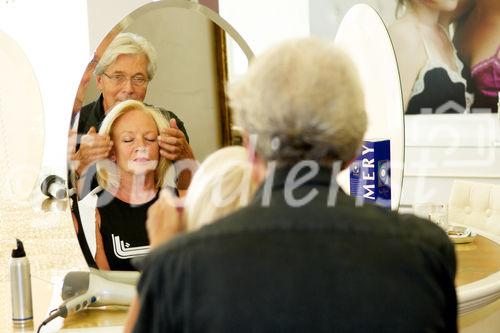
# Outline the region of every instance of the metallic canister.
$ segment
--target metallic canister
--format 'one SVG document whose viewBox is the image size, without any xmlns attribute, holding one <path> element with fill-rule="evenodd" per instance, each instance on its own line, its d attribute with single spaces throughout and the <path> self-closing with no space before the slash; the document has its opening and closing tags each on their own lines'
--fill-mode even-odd
<svg viewBox="0 0 500 333">
<path fill-rule="evenodd" d="M 30 266 L 28 259 L 25 254 L 22 242 L 17 239 L 17 249 L 13 249 L 9 264 L 10 268 L 11 294 L 12 306 L 12 318 L 15 326 L 25 326 L 33 324 L 32 293 L 31 285 Z"/>
</svg>

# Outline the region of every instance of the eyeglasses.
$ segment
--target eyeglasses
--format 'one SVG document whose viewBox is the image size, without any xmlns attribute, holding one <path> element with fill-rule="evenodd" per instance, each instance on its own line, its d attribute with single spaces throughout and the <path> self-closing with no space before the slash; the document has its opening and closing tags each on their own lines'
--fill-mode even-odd
<svg viewBox="0 0 500 333">
<path fill-rule="evenodd" d="M 143 75 L 136 75 L 129 78 L 125 75 L 121 74 L 115 74 L 109 75 L 105 73 L 103 73 L 106 77 L 110 79 L 113 84 L 117 86 L 125 84 L 125 82 L 129 80 L 130 79 L 131 83 L 135 86 L 140 87 L 144 86 L 144 84 L 148 82 L 148 78 L 147 80 Z"/>
</svg>

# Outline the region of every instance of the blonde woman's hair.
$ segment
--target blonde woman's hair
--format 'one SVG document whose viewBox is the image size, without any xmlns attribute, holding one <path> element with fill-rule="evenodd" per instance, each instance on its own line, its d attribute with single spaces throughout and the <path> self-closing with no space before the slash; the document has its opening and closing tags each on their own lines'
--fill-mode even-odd
<svg viewBox="0 0 500 333">
<path fill-rule="evenodd" d="M 199 168 L 194 175 L 185 200 L 185 209 L 187 213 L 187 230 L 192 231 L 223 217 L 248 204 L 256 189 L 255 184 L 251 181 L 252 165 L 248 157 L 248 152 L 244 147 L 238 146 L 229 146 L 221 149 L 213 153 L 202 162 Z"/>
<path fill-rule="evenodd" d="M 147 106 L 142 102 L 134 100 L 126 100 L 113 107 L 108 113 L 104 119 L 99 130 L 99 134 L 104 135 L 112 135 L 115 122 L 126 113 L 133 110 L 137 110 L 146 113 L 152 117 L 157 127 L 158 133 L 164 128 L 169 128 L 169 123 L 167 120 L 162 114 L 160 110 L 152 107 Z M 109 190 L 118 188 L 120 180 L 120 176 L 115 163 L 108 160 L 99 160 L 96 164 L 98 184 L 105 189 Z M 155 171 L 155 184 L 156 188 L 161 188 L 165 181 L 166 172 L 170 166 L 171 162 L 160 154 L 158 164 Z"/>
<path fill-rule="evenodd" d="M 320 162 L 335 160 L 347 163 L 353 158 L 362 141 L 367 125 L 363 94 L 355 66 L 348 56 L 341 50 L 317 38 L 305 38 L 286 42 L 269 50 L 255 59 L 242 79 L 229 87 L 230 103 L 234 111 L 237 124 L 243 127 L 256 140 L 255 149 L 260 157 L 267 161 L 275 160 L 279 164 L 293 164 L 302 160 L 314 160 Z"/>
<path fill-rule="evenodd" d="M 147 72 L 149 80 L 152 80 L 155 75 L 157 66 L 157 52 L 150 42 L 143 37 L 133 33 L 125 32 L 117 35 L 109 45 L 96 66 L 94 72 L 95 75 L 102 75 L 111 64 L 115 61 L 118 56 L 123 54 L 130 55 L 139 55 L 144 54 L 148 60 L 148 65 Z"/>
</svg>

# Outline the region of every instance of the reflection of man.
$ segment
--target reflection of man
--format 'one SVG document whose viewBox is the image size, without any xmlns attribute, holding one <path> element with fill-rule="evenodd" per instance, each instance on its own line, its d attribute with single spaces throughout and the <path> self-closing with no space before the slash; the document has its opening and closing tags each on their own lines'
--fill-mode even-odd
<svg viewBox="0 0 500 333">
<path fill-rule="evenodd" d="M 83 178 L 89 173 L 91 178 L 95 172 L 93 166 L 97 160 L 107 158 L 112 146 L 109 136 L 97 135 L 97 130 L 105 116 L 117 103 L 129 99 L 143 101 L 146 95 L 149 81 L 153 79 L 156 69 L 156 52 L 151 44 L 143 37 L 130 33 L 120 33 L 110 44 L 95 68 L 96 82 L 101 94 L 96 101 L 86 105 L 81 109 L 78 119 L 78 133 L 83 134 L 78 151 L 73 154 L 71 158 L 75 164 L 75 172 L 79 178 Z M 161 132 L 159 142 L 161 148 L 160 153 L 164 156 L 173 161 L 185 159 L 193 159 L 193 154 L 188 142 L 188 136 L 182 121 L 172 112 L 159 108 L 158 112 L 162 113 L 170 122 L 170 127 Z M 189 170 L 187 170 L 178 175 L 177 186 L 178 190 L 185 190 L 189 184 L 190 178 Z"/>
<path fill-rule="evenodd" d="M 249 142 L 256 154 L 251 160 L 254 166 L 254 178 L 262 184 L 250 205 L 195 232 L 173 239 L 150 254 L 144 262 L 144 270 L 138 285 L 139 296 L 131 306 L 127 329 L 136 321 L 134 332 L 170 331 L 213 332 L 366 332 L 456 332 L 455 256 L 453 246 L 443 230 L 428 221 L 411 216 L 404 216 L 370 205 L 357 208 L 354 199 L 337 190 L 335 171 L 339 166 L 346 167 L 354 157 L 365 133 L 367 120 L 364 108 L 363 94 L 352 63 L 343 53 L 318 40 L 305 39 L 289 42 L 273 49 L 254 60 L 244 78 L 230 88 L 230 99 L 238 121 L 251 136 Z M 163 232 L 163 236 L 176 233 L 182 225 L 182 218 L 174 213 L 180 210 L 159 199 L 148 211 L 148 229 Z"/>
</svg>

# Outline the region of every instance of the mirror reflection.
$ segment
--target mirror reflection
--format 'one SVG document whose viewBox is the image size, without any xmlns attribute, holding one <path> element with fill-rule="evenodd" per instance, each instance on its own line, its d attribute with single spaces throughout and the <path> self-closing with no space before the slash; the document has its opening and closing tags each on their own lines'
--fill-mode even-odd
<svg viewBox="0 0 500 333">
<path fill-rule="evenodd" d="M 365 108 L 368 118 L 368 126 L 364 140 L 383 139 L 390 140 L 390 166 L 386 169 L 390 170 L 389 184 L 391 189 L 390 198 L 390 206 L 391 210 L 397 210 L 399 206 L 403 174 L 404 140 L 404 133 L 403 112 L 401 90 L 397 64 L 390 38 L 381 17 L 372 7 L 364 4 L 359 4 L 352 7 L 344 16 L 335 37 L 335 45 L 341 47 L 350 57 L 354 62 L 358 71 L 363 89 L 365 102 Z M 349 185 L 349 170 L 343 170 L 340 175 L 340 184 L 345 192 L 353 194 L 356 190 L 351 189 Z M 376 187 L 382 187 L 380 183 Z"/>
<path fill-rule="evenodd" d="M 395 50 L 405 102 L 404 131 L 405 140 L 403 185 L 399 210 L 413 211 L 414 203 L 430 202 L 440 204 L 448 202 L 453 181 L 457 179 L 497 184 L 500 177 L 500 123 L 497 112 L 499 86 L 496 66 L 499 58 L 498 49 L 500 42 L 500 2 L 485 0 L 432 1 L 402 0 L 388 1 L 378 0 L 362 1 L 347 0 L 333 3 L 320 1 L 311 3 L 311 15 L 316 18 L 310 29 L 313 34 L 331 37 L 331 31 L 337 31 L 343 16 L 356 3 L 363 2 L 375 8 L 389 29 L 390 38 Z M 373 87 L 382 86 L 380 77 L 367 84 Z M 360 19 L 360 30 L 367 25 Z M 484 96 L 489 94 L 491 99 L 487 102 Z M 478 73 L 477 68 L 484 68 L 484 72 Z M 418 112 L 407 111 L 412 100 L 410 108 Z"/>
<path fill-rule="evenodd" d="M 79 240 L 89 265 L 104 269 L 131 270 L 130 259 L 148 253 L 149 247 L 145 226 L 147 208 L 156 200 L 160 188 L 166 187 L 179 196 L 185 195 L 196 166 L 195 160 L 201 161 L 210 153 L 231 142 L 231 114 L 226 104 L 225 87 L 230 72 L 226 41 L 239 46 L 248 59 L 252 56 L 250 49 L 237 33 L 215 13 L 204 7 L 193 3 L 168 1 L 149 4 L 135 11 L 117 25 L 104 39 L 97 49 L 82 78 L 74 105 L 69 160 L 71 176 L 77 191 L 73 217 Z"/>
</svg>

